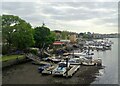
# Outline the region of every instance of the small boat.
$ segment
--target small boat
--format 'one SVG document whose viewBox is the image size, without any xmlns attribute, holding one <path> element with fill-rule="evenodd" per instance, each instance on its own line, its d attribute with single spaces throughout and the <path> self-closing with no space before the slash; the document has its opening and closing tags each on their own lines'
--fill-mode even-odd
<svg viewBox="0 0 120 86">
<path fill-rule="evenodd" d="M 70 64 L 71 65 L 80 65 L 81 63 L 80 58 L 73 58 L 68 61 Z"/>
<path fill-rule="evenodd" d="M 96 64 L 92 62 L 87 62 L 89 63 L 85 62 L 82 62 L 82 65 L 87 66 L 95 66 Z"/>
<path fill-rule="evenodd" d="M 86 55 L 85 58 L 90 59 L 92 59 L 92 55 Z"/>
<path fill-rule="evenodd" d="M 38 68 L 38 72 L 41 73 L 42 73 L 43 70 L 52 66 L 51 64 L 41 64 Z"/>
<path fill-rule="evenodd" d="M 52 57 L 47 57 L 49 58 L 45 61 L 50 61 L 56 63 L 60 62 L 62 60 L 60 58 Z"/>
<path fill-rule="evenodd" d="M 52 72 L 54 68 L 55 67 L 51 65 L 50 67 L 45 68 L 42 72 L 42 74 L 52 74 Z"/>
<path fill-rule="evenodd" d="M 84 51 L 80 53 L 70 53 L 75 55 L 78 56 L 85 56 L 87 53 L 87 51 Z"/>
<path fill-rule="evenodd" d="M 62 75 L 63 76 L 66 71 L 67 67 L 67 66 L 66 62 L 60 62 L 58 65 L 52 72 L 53 75 Z M 68 68 L 70 65 L 70 63 L 68 63 Z"/>
<path fill-rule="evenodd" d="M 97 51 L 98 50 L 102 50 L 103 48 L 103 46 L 96 46 Z"/>
<path fill-rule="evenodd" d="M 111 44 L 108 43 L 104 46 L 108 47 L 111 47 Z"/>
<path fill-rule="evenodd" d="M 82 61 L 81 65 L 88 66 L 94 66 L 95 64 L 92 59 L 88 59 L 84 57 L 80 58 L 82 59 Z"/>
</svg>

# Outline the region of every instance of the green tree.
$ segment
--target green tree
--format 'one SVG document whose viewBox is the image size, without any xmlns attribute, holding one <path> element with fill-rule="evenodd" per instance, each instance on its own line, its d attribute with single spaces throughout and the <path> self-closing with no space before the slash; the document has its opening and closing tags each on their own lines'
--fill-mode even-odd
<svg viewBox="0 0 120 86">
<path fill-rule="evenodd" d="M 61 34 L 61 38 L 64 39 L 69 39 L 69 36 L 70 32 L 66 31 L 62 31 Z"/>
<path fill-rule="evenodd" d="M 50 31 L 49 27 L 48 29 L 44 24 L 40 27 L 36 27 L 34 30 L 34 34 L 35 46 L 40 49 L 40 53 L 39 54 L 40 58 L 44 55 L 43 52 L 48 46 L 54 42 L 55 38 L 56 37 L 54 32 Z"/>
<path fill-rule="evenodd" d="M 14 26 L 15 30 L 14 28 L 14 33 L 12 35 L 13 44 L 16 48 L 21 50 L 24 49 L 25 49 L 33 45 L 34 44 L 34 40 L 31 26 L 30 24 L 25 22 L 21 22 L 20 24 Z"/>
<path fill-rule="evenodd" d="M 44 26 L 40 26 L 42 27 L 37 27 L 33 30 L 35 30 L 34 33 L 34 38 L 36 47 L 41 48 L 44 46 L 47 46 L 48 45 L 48 41 L 51 39 L 49 39 L 50 35 L 50 29 Z"/>
<path fill-rule="evenodd" d="M 55 32 L 51 31 L 50 30 L 50 29 L 43 24 L 41 27 L 36 27 L 34 30 L 34 38 L 36 47 L 40 48 L 44 48 L 42 47 L 46 48 L 47 47 L 55 41 L 56 37 L 56 36 Z"/>
<path fill-rule="evenodd" d="M 2 15 L 2 35 L 3 35 L 2 37 L 3 41 L 3 45 L 6 46 L 7 46 L 8 52 L 11 48 L 11 47 L 13 48 L 14 47 L 19 50 L 22 50 L 27 48 L 28 47 L 32 46 L 34 43 L 33 35 L 31 25 L 17 16 L 11 15 Z M 4 50 L 4 47 L 3 48 Z"/>
<path fill-rule="evenodd" d="M 55 40 L 56 39 L 56 35 L 54 31 L 53 33 L 51 30 L 49 37 L 48 35 L 46 45 L 52 44 Z"/>
</svg>

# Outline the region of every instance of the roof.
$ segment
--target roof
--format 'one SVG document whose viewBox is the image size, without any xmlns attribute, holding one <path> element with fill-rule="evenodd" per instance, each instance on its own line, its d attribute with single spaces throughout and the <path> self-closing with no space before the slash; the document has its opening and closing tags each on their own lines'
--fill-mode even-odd
<svg viewBox="0 0 120 86">
<path fill-rule="evenodd" d="M 63 42 L 59 42 L 61 41 L 57 42 L 54 42 L 53 45 L 61 45 L 65 43 Z"/>
</svg>

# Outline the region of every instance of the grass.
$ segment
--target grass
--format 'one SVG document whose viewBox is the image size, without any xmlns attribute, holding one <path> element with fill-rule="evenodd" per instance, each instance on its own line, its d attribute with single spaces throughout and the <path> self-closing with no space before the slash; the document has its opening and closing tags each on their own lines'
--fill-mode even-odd
<svg viewBox="0 0 120 86">
<path fill-rule="evenodd" d="M 1 59 L 0 57 L 0 61 L 4 61 L 13 60 L 17 58 L 20 59 L 22 59 L 26 56 L 22 55 L 7 55 L 9 56 L 5 55 L 4 56 L 3 55 Z"/>
</svg>

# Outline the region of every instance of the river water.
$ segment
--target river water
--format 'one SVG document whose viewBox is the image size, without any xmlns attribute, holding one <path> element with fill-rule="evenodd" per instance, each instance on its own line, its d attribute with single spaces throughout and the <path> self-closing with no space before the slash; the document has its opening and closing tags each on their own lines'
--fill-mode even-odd
<svg viewBox="0 0 120 86">
<path fill-rule="evenodd" d="M 112 38 L 108 40 L 110 40 L 115 43 L 112 45 L 112 49 L 111 50 L 103 51 L 97 51 L 99 52 L 95 51 L 94 50 L 95 54 L 95 58 L 98 57 L 102 58 L 103 66 L 105 66 L 105 68 L 101 70 L 98 71 L 101 73 L 98 74 L 96 80 L 92 83 L 90 84 L 118 84 L 118 39 L 116 38 Z"/>
</svg>

